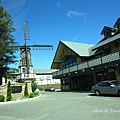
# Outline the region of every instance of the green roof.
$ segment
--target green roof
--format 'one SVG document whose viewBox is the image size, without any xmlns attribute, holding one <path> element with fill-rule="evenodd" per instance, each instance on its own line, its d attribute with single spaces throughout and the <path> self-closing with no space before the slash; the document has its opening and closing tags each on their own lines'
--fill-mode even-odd
<svg viewBox="0 0 120 120">
<path fill-rule="evenodd" d="M 89 48 L 95 45 L 91 44 L 89 44 L 76 42 L 62 41 L 61 40 L 62 43 L 66 45 L 66 46 L 72 50 L 80 56 L 89 56 Z"/>
</svg>

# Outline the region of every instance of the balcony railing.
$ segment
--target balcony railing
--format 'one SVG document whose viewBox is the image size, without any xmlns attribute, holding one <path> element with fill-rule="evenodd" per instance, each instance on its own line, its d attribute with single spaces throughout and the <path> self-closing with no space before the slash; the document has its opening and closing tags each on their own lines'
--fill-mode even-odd
<svg viewBox="0 0 120 120">
<path fill-rule="evenodd" d="M 64 68 L 63 73 L 67 74 L 65 73 L 69 73 L 69 68 L 65 69 Z"/>
<path fill-rule="evenodd" d="M 76 71 L 77 69 L 77 65 L 75 66 L 73 66 L 69 68 L 70 70 L 70 72 Z"/>
<path fill-rule="evenodd" d="M 120 55 L 119 52 L 114 53 L 103 57 L 102 58 L 102 63 L 106 63 L 114 61 L 120 59 Z"/>
<path fill-rule="evenodd" d="M 99 58 L 92 60 L 88 61 L 88 63 L 89 67 L 96 66 L 101 64 L 101 58 Z"/>
<path fill-rule="evenodd" d="M 70 72 L 75 72 L 73 71 L 81 70 L 91 67 L 96 66 L 107 63 L 118 60 L 120 59 L 120 52 L 116 52 L 102 57 L 100 57 L 95 59 L 82 63 L 75 66 L 73 66 L 69 68 L 63 70 L 59 70 L 59 71 L 53 73 L 53 77 L 62 75 L 66 74 Z"/>
<path fill-rule="evenodd" d="M 83 69 L 88 68 L 88 63 L 86 62 L 83 63 L 78 65 L 78 69 Z"/>
</svg>

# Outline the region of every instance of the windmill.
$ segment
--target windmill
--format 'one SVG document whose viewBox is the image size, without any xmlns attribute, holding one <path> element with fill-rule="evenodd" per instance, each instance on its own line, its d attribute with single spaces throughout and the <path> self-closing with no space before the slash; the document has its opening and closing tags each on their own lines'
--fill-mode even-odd
<svg viewBox="0 0 120 120">
<path fill-rule="evenodd" d="M 20 78 L 19 76 L 19 81 L 24 81 L 26 79 L 30 79 L 28 80 L 33 79 L 31 80 L 35 79 L 35 77 L 33 71 L 33 67 L 31 57 L 31 48 L 33 48 L 33 50 L 51 50 L 53 49 L 53 45 L 43 44 L 39 44 L 27 45 L 27 42 L 25 41 L 29 40 L 30 40 L 29 26 L 28 22 L 24 22 L 24 38 L 25 42 L 24 45 L 18 45 L 18 44 L 17 42 L 9 46 L 14 49 L 20 49 L 20 57 L 19 68 Z"/>
</svg>

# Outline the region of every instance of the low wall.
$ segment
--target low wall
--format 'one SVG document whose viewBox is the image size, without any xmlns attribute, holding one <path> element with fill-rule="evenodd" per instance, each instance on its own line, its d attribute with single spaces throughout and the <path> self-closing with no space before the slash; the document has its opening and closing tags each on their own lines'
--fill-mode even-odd
<svg viewBox="0 0 120 120">
<path fill-rule="evenodd" d="M 26 81 L 23 83 L 11 83 L 11 86 L 22 86 L 22 91 L 19 93 L 14 93 L 10 94 L 12 95 L 12 98 L 13 100 L 20 99 L 24 96 L 25 84 L 27 82 L 28 89 L 28 93 L 31 93 L 32 91 L 31 85 L 31 81 Z M 6 101 L 7 91 L 7 84 L 5 85 L 0 86 L 0 95 L 4 95 Z"/>
</svg>

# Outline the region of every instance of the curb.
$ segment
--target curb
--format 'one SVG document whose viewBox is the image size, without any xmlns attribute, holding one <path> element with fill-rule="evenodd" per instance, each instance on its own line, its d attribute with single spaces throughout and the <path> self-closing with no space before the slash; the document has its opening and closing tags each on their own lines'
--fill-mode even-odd
<svg viewBox="0 0 120 120">
<path fill-rule="evenodd" d="M 40 97 L 41 97 L 41 93 L 39 96 L 32 98 L 25 99 L 21 100 L 12 101 L 0 102 L 0 106 L 2 104 L 10 104 L 15 103 L 28 101 L 36 99 Z"/>
</svg>

